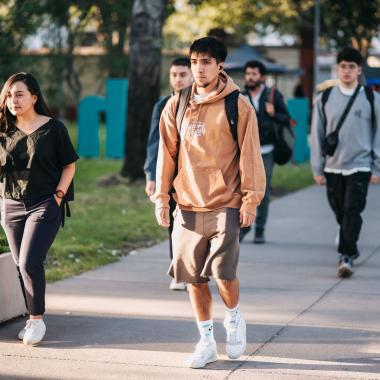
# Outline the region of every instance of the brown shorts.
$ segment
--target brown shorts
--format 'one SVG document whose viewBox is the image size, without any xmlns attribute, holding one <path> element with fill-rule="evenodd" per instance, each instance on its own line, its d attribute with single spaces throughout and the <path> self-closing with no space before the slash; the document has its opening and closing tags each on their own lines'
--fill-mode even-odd
<svg viewBox="0 0 380 380">
<path fill-rule="evenodd" d="M 209 281 L 210 275 L 217 279 L 230 280 L 235 279 L 239 255 L 239 233 L 240 229 L 239 218 L 239 210 L 231 208 L 223 208 L 207 212 L 200 212 L 188 211 L 177 209 L 174 221 L 174 226 L 172 235 L 173 253 L 173 259 L 168 274 L 177 280 L 177 282 L 196 283 L 203 283 Z"/>
</svg>

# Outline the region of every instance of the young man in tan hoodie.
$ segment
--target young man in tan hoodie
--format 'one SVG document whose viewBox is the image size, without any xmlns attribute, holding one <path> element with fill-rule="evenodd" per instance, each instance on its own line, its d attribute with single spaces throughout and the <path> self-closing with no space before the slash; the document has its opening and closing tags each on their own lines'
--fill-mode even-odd
<svg viewBox="0 0 380 380">
<path fill-rule="evenodd" d="M 201 338 L 194 352 L 185 364 L 192 368 L 201 368 L 217 359 L 216 343 L 214 339 L 211 309 L 211 294 L 207 284 L 211 276 L 216 279 L 219 293 L 227 308 L 224 324 L 227 333 L 226 352 L 230 358 L 237 359 L 244 353 L 246 346 L 246 324 L 239 307 L 239 285 L 236 275 L 239 252 L 239 227 L 249 226 L 254 220 L 257 207 L 265 193 L 265 174 L 261 156 L 256 117 L 253 106 L 240 94 L 237 101 L 238 111 L 237 142 L 234 137 L 226 115 L 225 96 L 239 89 L 222 69 L 227 53 L 224 44 L 210 36 L 195 41 L 190 48 L 191 69 L 195 80 L 181 125 L 176 124 L 180 96 L 172 97 L 164 108 L 160 122 L 160 142 L 157 165 L 155 202 L 157 222 L 162 226 L 169 227 L 169 192 L 173 184 L 175 191 L 174 196 L 178 205 L 174 221 L 173 240 L 173 259 L 168 273 L 179 282 L 188 282 L 190 298 L 196 317 Z"/>
</svg>

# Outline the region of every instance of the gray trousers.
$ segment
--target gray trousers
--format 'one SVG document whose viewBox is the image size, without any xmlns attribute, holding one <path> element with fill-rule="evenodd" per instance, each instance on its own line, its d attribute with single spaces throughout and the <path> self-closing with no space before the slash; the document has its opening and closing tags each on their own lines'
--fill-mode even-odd
<svg viewBox="0 0 380 380">
<path fill-rule="evenodd" d="M 29 314 L 34 315 L 42 315 L 45 311 L 45 291 L 46 285 L 44 263 L 47 253 L 53 242 L 59 230 L 61 223 L 61 209 L 52 195 L 39 200 L 29 201 L 6 199 L 1 199 L 1 224 L 5 232 L 12 255 L 19 272 L 21 285 L 25 298 L 26 304 Z"/>
<path fill-rule="evenodd" d="M 266 178 L 266 184 L 265 195 L 257 209 L 257 213 L 255 221 L 255 226 L 256 230 L 264 231 L 268 215 L 270 199 L 270 192 L 272 175 L 274 163 L 273 152 L 262 155 L 265 170 Z M 248 227 L 244 227 L 240 229 L 245 233 L 248 233 L 252 227 Z"/>
</svg>

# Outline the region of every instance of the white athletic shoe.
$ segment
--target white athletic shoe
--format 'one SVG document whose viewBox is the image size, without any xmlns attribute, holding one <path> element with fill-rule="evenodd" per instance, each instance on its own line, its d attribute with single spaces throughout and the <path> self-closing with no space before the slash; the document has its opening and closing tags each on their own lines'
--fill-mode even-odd
<svg viewBox="0 0 380 380">
<path fill-rule="evenodd" d="M 26 325 L 20 330 L 18 334 L 18 338 L 19 340 L 23 340 L 25 334 L 29 324 L 28 322 L 30 321 L 28 319 L 26 322 Z"/>
<path fill-rule="evenodd" d="M 228 314 L 224 320 L 224 326 L 226 330 L 227 335 L 226 342 L 226 353 L 230 359 L 237 359 L 244 354 L 246 347 L 246 323 L 242 315 L 239 315 L 236 320 L 232 320 Z"/>
<path fill-rule="evenodd" d="M 217 354 L 216 341 L 210 342 L 204 342 L 200 341 L 196 346 L 194 353 L 187 359 L 185 363 L 186 367 L 193 368 L 193 369 L 202 368 L 206 366 L 206 364 L 216 361 L 218 359 Z"/>
<path fill-rule="evenodd" d="M 170 290 L 181 290 L 179 291 L 187 290 L 187 284 L 183 282 L 179 282 L 177 283 L 175 279 L 173 279 L 170 284 L 169 287 Z"/>
<path fill-rule="evenodd" d="M 39 320 L 28 320 L 27 322 L 26 329 L 25 333 L 23 337 L 23 343 L 26 345 L 35 345 L 41 342 L 45 335 L 46 331 L 46 326 L 43 320 L 41 319 L 37 319 Z"/>
</svg>

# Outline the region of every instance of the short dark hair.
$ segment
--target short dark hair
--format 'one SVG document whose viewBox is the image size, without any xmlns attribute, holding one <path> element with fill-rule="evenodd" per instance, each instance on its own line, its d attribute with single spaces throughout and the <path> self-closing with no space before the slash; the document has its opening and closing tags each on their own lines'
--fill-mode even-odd
<svg viewBox="0 0 380 380">
<path fill-rule="evenodd" d="M 213 37 L 204 37 L 194 41 L 191 46 L 189 52 L 190 57 L 194 53 L 208 53 L 212 57 L 216 59 L 217 63 L 225 62 L 227 55 L 227 50 L 223 42 Z"/>
<path fill-rule="evenodd" d="M 353 62 L 360 66 L 361 66 L 363 62 L 363 58 L 359 51 L 358 50 L 351 47 L 345 47 L 338 53 L 337 58 L 337 64 L 338 64 L 342 61 Z"/>
<path fill-rule="evenodd" d="M 262 76 L 266 75 L 267 74 L 267 70 L 265 65 L 260 61 L 256 60 L 251 60 L 246 63 L 244 67 L 244 72 L 246 72 L 246 69 L 249 68 L 257 68 Z"/>
<path fill-rule="evenodd" d="M 171 64 L 170 67 L 175 66 L 187 66 L 189 68 L 191 67 L 191 63 L 189 59 L 186 57 L 180 57 L 175 59 L 174 59 Z"/>
</svg>

